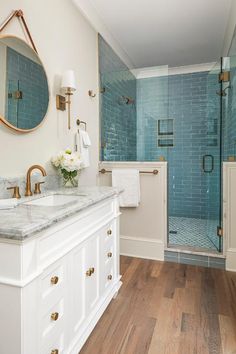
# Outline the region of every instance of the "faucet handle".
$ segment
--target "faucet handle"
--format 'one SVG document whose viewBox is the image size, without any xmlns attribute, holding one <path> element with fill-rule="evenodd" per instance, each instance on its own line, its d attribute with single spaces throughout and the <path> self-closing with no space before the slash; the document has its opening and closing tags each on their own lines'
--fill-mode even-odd
<svg viewBox="0 0 236 354">
<path fill-rule="evenodd" d="M 7 190 L 13 190 L 12 198 L 15 198 L 20 199 L 21 197 L 19 190 L 19 187 L 18 186 L 14 186 L 12 187 L 8 187 Z"/>
<path fill-rule="evenodd" d="M 41 192 L 40 185 L 46 182 L 39 182 L 35 183 L 34 195 L 35 194 L 41 194 Z"/>
</svg>

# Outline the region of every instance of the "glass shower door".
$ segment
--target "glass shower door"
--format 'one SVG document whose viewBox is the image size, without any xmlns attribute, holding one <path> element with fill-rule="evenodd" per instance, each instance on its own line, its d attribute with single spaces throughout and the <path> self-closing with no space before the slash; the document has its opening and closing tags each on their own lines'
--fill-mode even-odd
<svg viewBox="0 0 236 354">
<path fill-rule="evenodd" d="M 207 83 L 207 122 L 206 145 L 206 154 L 203 158 L 202 169 L 204 174 L 207 197 L 206 231 L 207 237 L 220 253 L 223 248 L 222 239 L 222 172 L 223 150 L 223 122 L 225 99 L 225 93 L 224 88 L 228 85 L 227 76 L 222 75 L 228 70 L 224 64 L 226 59 L 222 58 L 220 62 L 215 65 L 213 69 L 209 73 Z"/>
</svg>

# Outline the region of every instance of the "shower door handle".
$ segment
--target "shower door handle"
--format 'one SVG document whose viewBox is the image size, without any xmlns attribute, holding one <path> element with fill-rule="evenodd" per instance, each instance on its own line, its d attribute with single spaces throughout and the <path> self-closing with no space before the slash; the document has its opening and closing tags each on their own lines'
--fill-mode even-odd
<svg viewBox="0 0 236 354">
<path fill-rule="evenodd" d="M 202 168 L 205 173 L 212 173 L 214 169 L 214 156 L 209 154 L 207 154 L 203 156 L 202 163 Z M 208 170 L 206 167 L 206 160 L 209 159 L 211 160 L 211 166 Z"/>
</svg>

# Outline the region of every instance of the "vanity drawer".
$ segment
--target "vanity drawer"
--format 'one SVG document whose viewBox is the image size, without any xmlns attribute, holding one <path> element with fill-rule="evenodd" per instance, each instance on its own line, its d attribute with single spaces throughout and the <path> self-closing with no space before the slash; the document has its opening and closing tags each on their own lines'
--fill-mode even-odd
<svg viewBox="0 0 236 354">
<path fill-rule="evenodd" d="M 114 233 L 115 229 L 114 226 L 114 222 L 111 222 L 105 226 L 102 230 L 102 237 L 106 243 L 110 243 L 113 242 L 114 238 Z"/>
<path fill-rule="evenodd" d="M 41 292 L 42 310 L 44 313 L 48 309 L 53 306 L 53 305 L 58 299 L 64 295 L 65 287 L 66 271 L 66 267 L 65 262 L 63 259 L 55 263 L 45 270 L 41 279 Z"/>
<path fill-rule="evenodd" d="M 48 338 L 52 336 L 52 333 L 62 326 L 64 322 L 65 304 L 64 298 L 60 298 L 59 301 L 46 312 L 42 315 L 41 320 L 41 337 L 43 342 L 47 340 Z"/>
<path fill-rule="evenodd" d="M 104 277 L 104 286 L 105 290 L 108 288 L 111 283 L 113 283 L 114 277 L 114 262 L 112 259 L 112 261 L 107 264 L 106 264 L 105 268 Z"/>
<path fill-rule="evenodd" d="M 48 339 L 43 342 L 41 347 L 40 354 L 66 354 L 65 349 L 65 334 L 62 326 L 59 326 L 58 330 L 53 333 Z"/>
</svg>

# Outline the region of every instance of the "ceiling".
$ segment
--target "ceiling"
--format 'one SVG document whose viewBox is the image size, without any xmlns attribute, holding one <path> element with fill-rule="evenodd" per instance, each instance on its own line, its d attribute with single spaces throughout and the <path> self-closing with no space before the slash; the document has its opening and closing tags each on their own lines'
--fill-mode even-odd
<svg viewBox="0 0 236 354">
<path fill-rule="evenodd" d="M 148 0 L 144 1 L 138 0 L 119 0 L 115 1 L 107 0 L 89 0 L 108 29 L 124 50 L 136 68 L 143 67 L 163 65 L 168 65 L 173 67 L 218 61 L 222 53 L 224 37 L 230 12 L 230 8 L 232 0 Z"/>
</svg>

